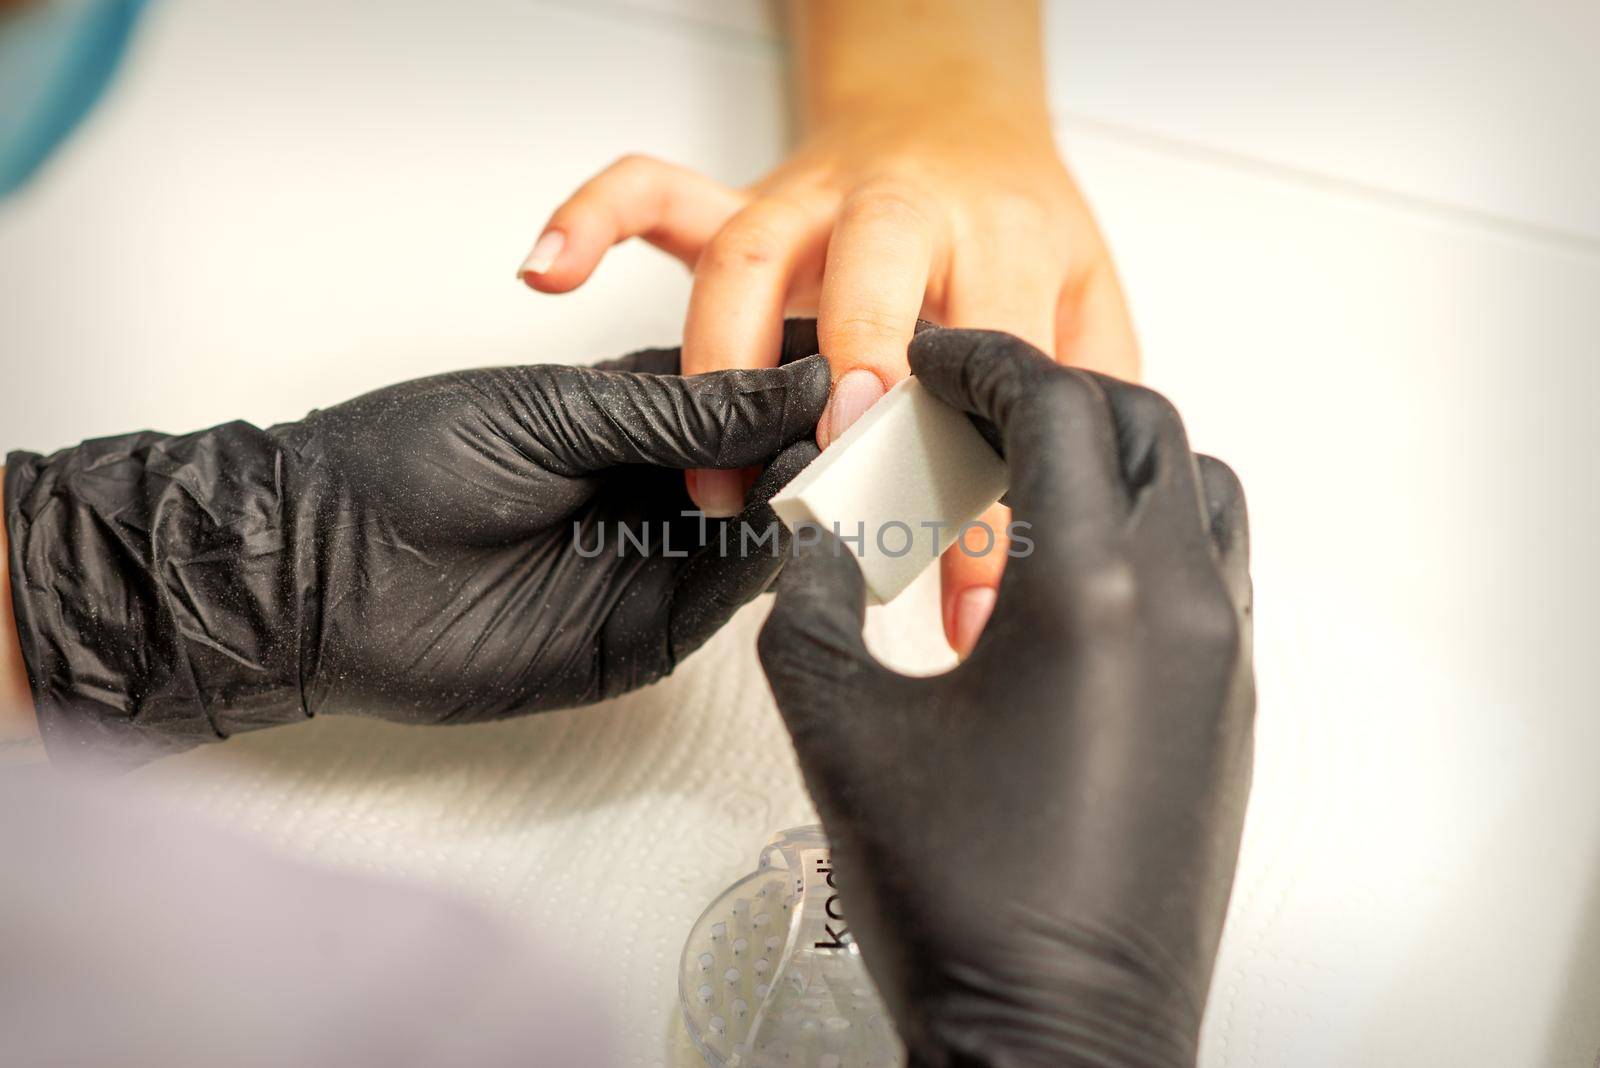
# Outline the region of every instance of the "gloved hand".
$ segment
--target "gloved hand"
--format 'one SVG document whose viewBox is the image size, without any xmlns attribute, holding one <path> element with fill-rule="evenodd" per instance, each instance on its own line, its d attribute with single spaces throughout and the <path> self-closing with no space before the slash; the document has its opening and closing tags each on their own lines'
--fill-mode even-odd
<svg viewBox="0 0 1600 1068">
<path fill-rule="evenodd" d="M 1014 338 L 989 332 L 937 330 L 918 335 L 910 346 L 910 366 L 932 393 L 973 415 L 1007 458 L 1015 519 L 1031 523 L 1032 554 L 1008 562 L 994 615 L 970 658 L 942 677 L 906 678 L 876 663 L 862 643 L 864 589 L 854 559 L 828 534 L 788 564 L 760 642 L 761 658 L 831 844 L 844 918 L 894 1016 L 914 1065 L 1191 1065 L 1234 869 L 1251 765 L 1254 698 L 1246 521 L 1242 490 L 1226 465 L 1190 452 L 1179 416 L 1157 393 L 1059 365 Z"/>
<path fill-rule="evenodd" d="M 5 494 L 17 622 L 46 746 L 55 761 L 80 756 L 123 764 L 323 712 L 358 714 L 411 723 L 469 722 L 594 702 L 662 678 L 771 581 L 782 562 L 772 545 L 744 554 L 718 545 L 718 525 L 688 517 L 683 468 L 739 468 L 769 461 L 786 445 L 810 437 L 828 396 L 829 372 L 820 356 L 771 369 L 679 378 L 676 349 L 643 352 L 597 369 L 539 366 L 452 373 L 393 386 L 264 432 L 239 422 L 179 437 L 145 433 L 88 442 L 48 457 L 11 455 Z M 810 457 L 794 453 L 765 472 L 744 519 L 758 526 L 773 516 L 764 501 Z M 815 353 L 815 325 L 797 321 L 786 329 L 786 356 Z M 648 553 L 620 540 L 618 523 L 650 537 Z"/>
</svg>

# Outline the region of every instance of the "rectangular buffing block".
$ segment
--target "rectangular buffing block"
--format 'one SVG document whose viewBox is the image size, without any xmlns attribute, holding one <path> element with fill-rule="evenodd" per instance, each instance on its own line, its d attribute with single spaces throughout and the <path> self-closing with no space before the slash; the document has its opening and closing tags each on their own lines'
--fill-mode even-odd
<svg viewBox="0 0 1600 1068">
<path fill-rule="evenodd" d="M 978 517 L 1007 491 L 1007 468 L 965 415 L 934 397 L 913 377 L 902 380 L 772 499 L 771 506 L 791 530 L 807 523 L 839 534 L 859 560 L 871 604 L 885 604 L 898 595 L 955 540 L 962 526 Z"/>
</svg>

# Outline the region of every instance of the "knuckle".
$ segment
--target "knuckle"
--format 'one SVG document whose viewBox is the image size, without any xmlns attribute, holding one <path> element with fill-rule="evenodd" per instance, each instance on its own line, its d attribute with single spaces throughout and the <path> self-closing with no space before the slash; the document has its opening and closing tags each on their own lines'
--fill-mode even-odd
<svg viewBox="0 0 1600 1068">
<path fill-rule="evenodd" d="M 1052 400 L 1049 395 L 1052 389 L 1071 389 L 1073 385 L 1055 386 L 1050 385 L 1061 370 L 1019 338 L 996 331 L 967 331 L 969 348 L 964 374 L 975 396 L 990 398 L 997 419 L 1003 423 L 1035 406 L 1052 415 L 1051 407 L 1062 402 Z"/>
<path fill-rule="evenodd" d="M 1138 429 L 1155 432 L 1182 428 L 1182 420 L 1176 406 L 1164 395 L 1143 386 L 1127 386 L 1122 403 L 1124 418 L 1128 420 Z"/>
<path fill-rule="evenodd" d="M 626 153 L 616 158 L 606 169 L 605 173 L 621 175 L 631 175 L 644 174 L 661 168 L 663 164 L 658 159 L 642 153 Z"/>
<path fill-rule="evenodd" d="M 1248 507 L 1245 492 L 1237 474 L 1229 465 L 1211 456 L 1197 453 L 1196 462 L 1200 475 L 1200 481 L 1212 537 L 1222 548 L 1243 551 L 1243 556 L 1248 557 L 1249 531 Z"/>
<path fill-rule="evenodd" d="M 1243 629 L 1238 613 L 1221 590 L 1213 594 L 1196 596 L 1187 601 L 1184 610 L 1171 614 L 1178 623 L 1180 635 L 1185 642 L 1212 659 L 1222 662 L 1230 662 L 1237 658 L 1242 648 Z"/>
<path fill-rule="evenodd" d="M 1072 418 L 1078 412 L 1100 401 L 1101 391 L 1092 378 L 1082 372 L 1059 366 L 1042 367 L 1034 381 L 1029 383 L 1027 391 L 1022 399 L 1024 403 L 1034 405 L 1060 419 Z"/>
<path fill-rule="evenodd" d="M 902 229 L 929 229 L 932 216 L 925 196 L 918 187 L 902 181 L 879 181 L 864 186 L 855 193 L 841 211 L 841 223 L 890 226 Z"/>
<path fill-rule="evenodd" d="M 1141 642 L 1142 591 L 1138 571 L 1131 560 L 1116 552 L 1108 552 L 1095 563 L 1072 568 L 1072 578 L 1058 598 L 1050 598 L 1038 619 L 1042 631 L 1053 643 L 1068 645 L 1086 643 L 1089 648 L 1124 649 Z"/>
<path fill-rule="evenodd" d="M 1138 573 L 1131 561 L 1122 556 L 1113 556 L 1082 574 L 1074 584 L 1072 603 L 1072 619 L 1083 633 L 1105 637 L 1124 637 L 1136 628 L 1139 619 L 1141 594 Z"/>
<path fill-rule="evenodd" d="M 785 191 L 777 191 L 758 195 L 747 203 L 733 220 L 741 224 L 758 230 L 791 231 L 803 228 L 817 218 L 816 206 L 801 195 Z"/>
<path fill-rule="evenodd" d="M 886 306 L 871 304 L 861 304 L 852 307 L 829 324 L 826 331 L 829 350 L 847 353 L 880 346 L 886 343 L 905 341 L 911 325 L 904 315 Z"/>
<path fill-rule="evenodd" d="M 717 233 L 707 247 L 697 267 L 712 271 L 740 271 L 772 264 L 782 259 L 784 245 L 780 237 L 765 228 L 747 225 L 726 227 Z"/>
<path fill-rule="evenodd" d="M 1017 193 L 1002 192 L 992 195 L 982 209 L 983 224 L 992 233 L 1005 233 L 1014 235 L 1030 244 L 1042 243 L 1055 226 L 1057 212 L 1034 196 Z"/>
<path fill-rule="evenodd" d="M 1196 454 L 1196 460 L 1208 497 L 1208 503 L 1219 510 L 1244 502 L 1243 485 L 1234 469 L 1225 462 L 1207 454 Z"/>
</svg>

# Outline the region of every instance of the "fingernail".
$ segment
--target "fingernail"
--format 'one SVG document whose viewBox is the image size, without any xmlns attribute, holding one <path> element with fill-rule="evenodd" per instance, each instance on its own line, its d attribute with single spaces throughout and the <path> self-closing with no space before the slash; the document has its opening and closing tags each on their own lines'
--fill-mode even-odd
<svg viewBox="0 0 1600 1068">
<path fill-rule="evenodd" d="M 549 230 L 540 236 L 520 268 L 519 277 L 527 274 L 542 275 L 550 269 L 564 248 L 566 238 L 561 230 Z"/>
<path fill-rule="evenodd" d="M 744 504 L 743 480 L 742 473 L 737 470 L 706 469 L 697 471 L 691 487 L 691 494 L 701 510 L 709 517 L 719 518 L 737 515 L 742 511 Z"/>
<path fill-rule="evenodd" d="M 864 369 L 855 369 L 843 375 L 835 385 L 825 418 L 829 444 L 835 441 L 875 403 L 883 396 L 885 391 L 882 382 L 875 373 Z"/>
<path fill-rule="evenodd" d="M 993 610 L 997 597 L 997 592 L 994 588 L 980 586 L 967 589 L 958 596 L 954 613 L 955 650 L 963 659 L 970 654 Z"/>
</svg>

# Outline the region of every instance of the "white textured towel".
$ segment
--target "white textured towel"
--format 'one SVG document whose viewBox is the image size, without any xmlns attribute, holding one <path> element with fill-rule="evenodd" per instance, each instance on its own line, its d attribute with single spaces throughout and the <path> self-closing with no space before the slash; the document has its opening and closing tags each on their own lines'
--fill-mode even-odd
<svg viewBox="0 0 1600 1068">
<path fill-rule="evenodd" d="M 769 601 L 751 606 L 662 684 L 606 704 L 499 724 L 415 729 L 337 716 L 246 736 L 184 755 L 137 773 L 144 784 L 213 818 L 276 843 L 287 851 L 347 867 L 438 884 L 477 900 L 576 959 L 598 985 L 613 992 L 614 1046 L 651 1064 L 698 1065 L 678 1017 L 676 981 L 679 951 L 699 913 L 736 878 L 753 870 L 759 851 L 774 831 L 816 820 L 754 654 L 754 637 Z M 891 607 L 873 610 L 869 636 L 876 651 L 897 666 L 934 668 L 952 661 L 938 634 L 935 568 Z"/>
</svg>

